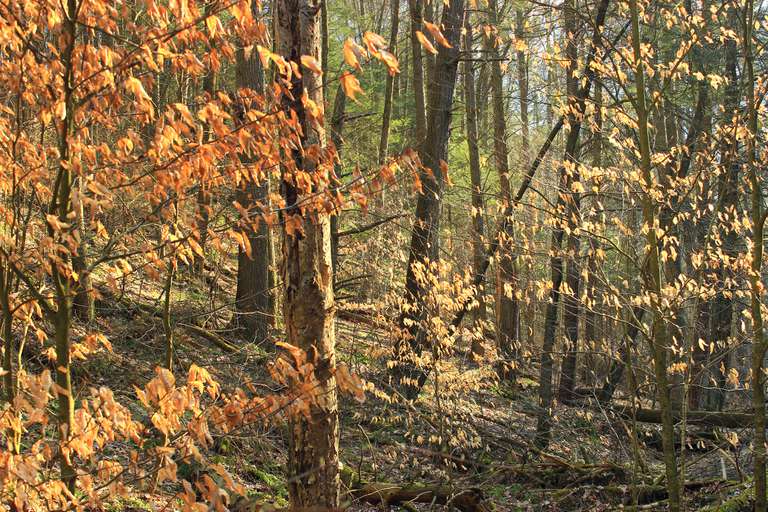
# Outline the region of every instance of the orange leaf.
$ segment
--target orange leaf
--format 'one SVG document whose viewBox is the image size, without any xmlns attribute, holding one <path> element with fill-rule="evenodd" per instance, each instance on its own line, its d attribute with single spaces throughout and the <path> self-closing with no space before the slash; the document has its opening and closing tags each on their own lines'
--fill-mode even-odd
<svg viewBox="0 0 768 512">
<path fill-rule="evenodd" d="M 140 80 L 134 77 L 130 77 L 126 79 L 125 86 L 126 90 L 130 91 L 137 99 L 148 100 L 152 99 L 146 92 Z"/>
<path fill-rule="evenodd" d="M 387 47 L 387 43 L 385 39 L 381 36 L 373 32 L 368 31 L 363 34 L 363 41 L 366 45 L 370 53 L 374 55 L 378 56 L 379 50 Z"/>
<path fill-rule="evenodd" d="M 315 57 L 308 55 L 301 55 L 301 64 L 305 67 L 318 74 L 318 75 L 322 75 L 323 72 L 320 64 Z"/>
<path fill-rule="evenodd" d="M 424 21 L 423 23 L 424 25 L 436 41 L 441 45 L 447 48 L 452 48 L 452 46 L 445 37 L 437 25 Z"/>
<path fill-rule="evenodd" d="M 390 76 L 394 76 L 395 74 L 400 72 L 398 59 L 393 54 L 386 50 L 380 50 L 380 58 L 385 65 L 387 66 Z"/>
<path fill-rule="evenodd" d="M 209 36 L 211 39 L 215 38 L 217 32 L 218 24 L 218 18 L 215 16 L 210 16 L 205 19 L 205 23 L 208 30 Z"/>
<path fill-rule="evenodd" d="M 437 54 L 438 52 L 437 50 L 421 31 L 416 31 L 416 36 L 418 40 L 423 47 L 426 51 L 433 54 Z"/>
<path fill-rule="evenodd" d="M 346 64 L 359 71 L 362 71 L 359 59 L 364 56 L 365 50 L 350 38 L 348 38 L 343 45 L 343 54 Z"/>
<path fill-rule="evenodd" d="M 340 77 L 341 85 L 345 93 L 348 97 L 354 101 L 357 101 L 355 96 L 359 93 L 365 94 L 359 83 L 357 79 L 353 74 L 348 72 L 344 72 Z"/>
</svg>

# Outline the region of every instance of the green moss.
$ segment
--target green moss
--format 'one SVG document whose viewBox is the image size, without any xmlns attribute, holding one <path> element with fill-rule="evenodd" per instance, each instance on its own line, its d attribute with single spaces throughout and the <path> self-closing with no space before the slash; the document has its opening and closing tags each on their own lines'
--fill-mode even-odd
<svg viewBox="0 0 768 512">
<path fill-rule="evenodd" d="M 240 473 L 242 477 L 252 482 L 260 482 L 267 486 L 276 497 L 287 498 L 288 494 L 286 485 L 282 475 L 273 472 L 274 467 L 264 467 L 246 463 L 240 463 L 241 468 Z"/>
<path fill-rule="evenodd" d="M 750 486 L 745 488 L 744 483 L 737 486 L 736 494 L 717 504 L 702 508 L 702 512 L 747 512 L 753 510 L 754 490 L 751 479 L 749 479 L 747 485 Z"/>
<path fill-rule="evenodd" d="M 145 501 L 135 496 L 130 496 L 128 497 L 119 497 L 108 504 L 105 508 L 106 512 L 120 512 L 142 510 L 151 511 L 152 507 Z"/>
</svg>

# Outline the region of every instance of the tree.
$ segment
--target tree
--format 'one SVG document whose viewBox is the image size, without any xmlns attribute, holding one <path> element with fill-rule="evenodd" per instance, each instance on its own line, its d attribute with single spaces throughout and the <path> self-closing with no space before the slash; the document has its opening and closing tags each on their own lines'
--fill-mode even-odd
<svg viewBox="0 0 768 512">
<path fill-rule="evenodd" d="M 388 73 L 386 80 L 385 89 L 380 141 L 378 153 L 378 162 L 383 164 L 388 152 L 390 127 L 394 102 L 395 80 L 396 73 Z M 397 43 L 399 24 L 400 0 L 390 0 L 391 8 L 391 28 L 389 46 L 389 51 L 395 55 L 397 51 Z"/>
<path fill-rule="evenodd" d="M 562 362 L 560 384 L 557 396 L 561 402 L 565 403 L 573 399 L 576 380 L 576 371 L 579 337 L 579 320 L 581 308 L 580 300 L 581 280 L 580 256 L 581 240 L 581 190 L 583 189 L 578 154 L 566 155 L 566 161 L 573 164 L 572 168 L 563 168 L 568 175 L 569 184 L 566 216 L 568 234 L 566 252 L 568 259 L 565 282 L 568 287 L 563 299 L 563 324 L 566 340 L 565 354 Z M 576 16 L 574 2 L 569 0 L 564 3 L 564 30 L 567 35 L 566 52 L 568 67 L 566 76 L 569 108 L 573 108 L 570 98 L 576 98 L 578 93 L 578 83 L 575 74 L 578 63 L 576 33 Z M 578 111 L 576 116 L 582 113 Z"/>
<path fill-rule="evenodd" d="M 442 15 L 442 25 L 445 42 L 438 47 L 434 79 L 430 84 L 429 97 L 429 115 L 425 142 L 421 149 L 422 169 L 418 175 L 422 189 L 417 199 L 416 218 L 412 231 L 406 275 L 405 294 L 406 309 L 401 313 L 400 324 L 407 336 L 398 342 L 395 348 L 395 358 L 400 363 L 395 366 L 394 375 L 407 398 L 414 399 L 426 380 L 427 372 L 407 362 L 409 351 L 418 355 L 427 347 L 426 331 L 423 324 L 426 312 L 421 301 L 423 288 L 417 276 L 420 266 L 429 270 L 430 264 L 439 260 L 440 222 L 440 209 L 445 177 L 448 138 L 452 115 L 453 95 L 456 79 L 464 4 L 463 0 L 450 0 L 446 5 Z"/>
<path fill-rule="evenodd" d="M 413 79 L 414 111 L 414 134 L 413 138 L 415 147 L 420 147 L 425 142 L 426 138 L 427 125 L 424 86 L 424 64 L 422 58 L 422 47 L 417 35 L 423 31 L 422 21 L 423 11 L 423 4 L 422 0 L 408 0 L 410 16 L 410 35 Z"/>
<path fill-rule="evenodd" d="M 594 75 L 590 70 L 601 42 L 600 30 L 604 22 L 609 1 L 603 1 L 597 8 L 595 29 L 585 64 L 587 81 L 580 89 L 574 81 L 569 88 L 575 95 L 568 97 L 567 123 L 570 128 L 565 144 L 563 161 L 558 172 L 559 177 L 557 202 L 554 208 L 561 220 L 555 224 L 552 230 L 550 249 L 550 269 L 552 286 L 544 320 L 544 335 L 539 380 L 539 402 L 540 410 L 537 420 L 537 443 L 541 446 L 545 446 L 549 443 L 553 397 L 552 388 L 552 352 L 554 347 L 563 275 L 563 257 L 561 251 L 566 225 L 571 230 L 578 219 L 580 180 L 577 158 L 577 148 L 583 121 L 583 115 L 590 92 Z M 572 54 L 571 67 L 575 61 Z M 571 329 L 571 335 L 576 334 Z"/>
<path fill-rule="evenodd" d="M 269 177 L 252 173 L 239 185 L 236 200 L 247 214 L 243 219 L 243 230 L 247 238 L 250 252 L 238 247 L 237 285 L 235 299 L 235 325 L 244 327 L 247 338 L 262 341 L 268 337 L 268 331 L 274 315 L 274 303 L 272 296 L 270 273 L 270 262 L 271 232 L 268 225 L 261 218 L 260 208 L 269 206 Z M 252 53 L 247 58 L 243 49 L 237 52 L 237 84 L 241 88 L 242 114 L 253 104 L 264 100 L 258 97 L 264 93 L 264 72 L 258 56 Z M 242 157 L 243 165 L 248 165 L 253 160 L 246 155 Z"/>
<path fill-rule="evenodd" d="M 746 167 L 750 189 L 751 204 L 750 208 L 752 236 L 750 284 L 750 302 L 752 321 L 752 358 L 751 362 L 752 378 L 752 402 L 754 418 L 754 442 L 755 510 L 761 512 L 765 511 L 767 507 L 765 430 L 766 426 L 764 358 L 768 349 L 765 339 L 762 310 L 762 272 L 764 241 L 763 231 L 766 217 L 762 210 L 763 194 L 759 177 L 756 153 L 756 140 L 758 132 L 757 98 L 755 88 L 754 57 L 753 52 L 754 8 L 752 0 L 748 0 L 744 6 L 743 25 L 744 69 L 746 84 L 745 98 L 746 106 L 746 127 L 748 131 L 746 139 Z"/>
<path fill-rule="evenodd" d="M 309 190 L 301 190 L 298 179 L 302 175 L 327 179 L 329 163 L 322 160 L 325 132 L 321 117 L 305 105 L 309 104 L 322 112 L 323 101 L 321 76 L 306 67 L 302 76 L 293 73 L 282 100 L 286 123 L 291 119 L 301 127 L 301 148 L 293 151 L 293 160 L 283 167 L 281 188 L 286 207 L 283 217 L 283 271 L 284 302 L 283 311 L 288 343 L 311 355 L 321 390 L 320 397 L 311 407 L 309 418 L 295 418 L 290 424 L 288 474 L 291 503 L 294 508 L 315 507 L 337 508 L 340 504 L 339 455 L 339 423 L 334 372 L 336 363 L 334 325 L 330 222 L 328 213 L 322 210 L 309 210 L 301 205 L 302 195 L 310 195 L 323 191 L 317 186 Z M 279 0 L 276 4 L 276 46 L 279 54 L 298 67 L 307 59 L 320 60 L 320 6 L 318 0 Z"/>
<path fill-rule="evenodd" d="M 649 340 L 657 389 L 658 400 L 662 411 L 662 438 L 667 487 L 669 494 L 669 507 L 672 512 L 680 511 L 680 483 L 678 477 L 674 438 L 674 421 L 667 375 L 667 352 L 670 342 L 661 304 L 662 272 L 656 227 L 658 212 L 651 195 L 655 185 L 652 173 L 650 142 L 648 131 L 648 110 L 646 106 L 645 72 L 640 29 L 640 12 L 637 0 L 631 0 L 629 4 L 636 93 L 634 103 L 637 119 L 640 161 L 639 166 L 644 189 L 641 201 L 642 206 L 644 230 L 646 234 L 645 248 L 648 265 L 643 274 L 644 283 L 649 294 L 653 319 Z"/>
<path fill-rule="evenodd" d="M 511 246 L 515 242 L 514 227 L 514 220 L 511 219 L 503 224 L 506 229 L 500 235 L 500 245 L 497 290 L 497 332 L 499 352 L 506 361 L 506 365 L 514 367 L 519 349 L 520 333 L 520 308 L 517 296 L 517 261 Z M 492 39 L 487 39 L 487 49 L 491 58 L 491 82 L 493 129 L 493 152 L 501 190 L 501 208 L 506 209 L 511 204 L 510 171 L 506 127 L 506 110 L 504 104 L 503 79 L 501 66 L 503 57 L 498 48 L 500 41 Z M 500 14 L 496 0 L 489 1 L 490 22 L 497 27 L 500 22 Z"/>
<path fill-rule="evenodd" d="M 475 93 L 475 81 L 472 56 L 473 34 L 469 13 L 466 14 L 464 27 L 463 50 L 467 57 L 463 67 L 464 80 L 463 85 L 466 121 L 466 134 L 471 178 L 472 230 L 472 257 L 473 271 L 475 275 L 479 274 L 483 262 L 484 246 L 484 217 L 485 211 L 482 188 L 482 182 L 478 142 L 477 109 Z M 475 319 L 481 323 L 485 317 L 485 301 L 482 295 L 482 290 L 478 290 L 478 306 L 475 313 Z M 479 355 L 482 353 L 482 348 L 479 344 L 473 343 L 473 352 Z"/>
</svg>

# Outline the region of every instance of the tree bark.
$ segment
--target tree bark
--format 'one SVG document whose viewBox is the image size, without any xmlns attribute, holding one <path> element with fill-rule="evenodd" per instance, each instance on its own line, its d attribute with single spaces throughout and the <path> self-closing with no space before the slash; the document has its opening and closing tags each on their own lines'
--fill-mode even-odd
<svg viewBox="0 0 768 512">
<path fill-rule="evenodd" d="M 420 354 L 427 346 L 427 334 L 424 324 L 427 312 L 421 298 L 425 291 L 418 277 L 417 266 L 422 264 L 429 268 L 430 264 L 439 260 L 439 244 L 440 214 L 444 182 L 443 165 L 448 159 L 447 147 L 453 103 L 453 95 L 456 79 L 462 22 L 464 11 L 464 0 L 450 0 L 443 10 L 442 23 L 444 35 L 450 44 L 450 48 L 440 45 L 435 66 L 435 79 L 431 81 L 429 105 L 430 116 L 425 143 L 422 150 L 422 168 L 419 172 L 423 189 L 417 200 L 416 219 L 413 227 L 406 273 L 405 302 L 411 306 L 400 315 L 400 324 L 405 336 L 396 342 L 395 351 L 396 363 L 392 371 L 396 386 L 401 386 L 404 396 L 414 399 L 426 380 L 427 372 L 414 363 L 412 356 Z"/>
<path fill-rule="evenodd" d="M 269 205 L 269 177 L 246 173 L 246 178 L 240 185 L 236 193 L 237 202 L 249 213 L 250 218 L 243 220 L 243 229 L 251 247 L 251 256 L 247 255 L 243 248 L 238 248 L 238 260 L 237 283 L 235 303 L 235 325 L 244 329 L 244 334 L 249 340 L 262 341 L 267 338 L 275 309 L 270 280 L 270 256 L 271 232 L 268 225 L 260 218 L 259 205 Z M 236 56 L 237 62 L 236 77 L 238 86 L 246 97 L 255 94 L 264 95 L 264 72 L 259 58 L 255 53 L 246 58 L 244 50 L 239 49 Z M 243 155 L 240 160 L 245 167 L 255 163 L 247 156 Z M 250 103 L 250 99 L 242 98 L 243 103 Z"/>
<path fill-rule="evenodd" d="M 592 236 L 589 241 L 589 247 L 587 255 L 587 281 L 585 287 L 586 307 L 584 307 L 584 342 L 596 350 L 601 346 L 603 339 L 598 340 L 597 329 L 597 311 L 599 260 L 598 253 L 601 243 Z M 602 111 L 603 101 L 602 87 L 599 83 L 595 89 L 594 95 L 595 115 L 594 121 L 595 129 L 593 136 L 592 153 L 592 169 L 599 169 L 602 165 L 603 139 L 602 135 L 603 125 Z M 595 371 L 598 367 L 596 358 L 589 356 L 589 361 L 584 364 L 584 376 L 590 380 L 593 385 L 596 381 L 597 372 Z M 596 179 L 592 181 L 592 186 L 597 188 L 597 196 L 594 201 L 600 203 L 603 199 L 600 190 L 600 182 Z"/>
<path fill-rule="evenodd" d="M 691 407 L 709 410 L 721 410 L 725 401 L 726 374 L 720 370 L 719 363 L 726 362 L 727 352 L 726 343 L 730 336 L 734 305 L 733 295 L 736 291 L 733 282 L 735 275 L 732 269 L 732 263 L 738 255 L 738 237 L 732 226 L 739 206 L 738 181 L 740 166 L 738 159 L 738 142 L 735 135 L 739 103 L 739 88 L 737 72 L 737 42 L 730 38 L 724 43 L 725 75 L 728 80 L 724 96 L 723 139 L 720 148 L 719 206 L 716 212 L 724 217 L 718 227 L 722 244 L 722 254 L 729 259 L 715 269 L 714 274 L 718 288 L 714 297 L 701 306 L 706 314 L 699 325 L 709 331 L 705 339 L 708 346 L 700 347 L 697 342 L 692 348 L 693 370 L 701 373 L 692 384 L 689 401 Z M 732 29 L 737 29 L 734 9 L 728 12 L 728 22 Z M 709 346 L 715 348 L 710 354 Z"/>
<path fill-rule="evenodd" d="M 414 146 L 420 149 L 426 138 L 426 112 L 424 86 L 424 65 L 421 45 L 415 33 L 422 31 L 423 9 L 422 0 L 408 0 L 411 21 L 410 25 L 411 31 L 411 43 L 413 82 L 414 106 Z"/>
<path fill-rule="evenodd" d="M 202 249 L 203 256 L 196 255 L 195 260 L 195 271 L 199 274 L 203 273 L 205 261 L 205 251 L 209 235 L 208 231 L 210 222 L 211 204 L 212 197 L 208 182 L 209 176 L 201 175 L 197 197 L 197 229 L 199 240 L 199 244 Z M 216 87 L 216 74 L 213 69 L 209 69 L 203 80 L 203 91 L 206 97 L 206 101 L 215 101 L 214 95 Z M 204 138 L 207 143 L 212 138 L 212 132 L 210 126 L 206 124 Z M 206 4 L 205 11 L 206 16 L 210 14 L 213 4 Z M 213 45 L 213 41 L 209 41 L 209 45 Z"/>
<path fill-rule="evenodd" d="M 484 251 L 484 217 L 485 209 L 482 191 L 482 181 L 478 143 L 477 110 L 477 103 L 475 95 L 475 79 L 472 59 L 468 59 L 463 63 L 464 82 L 463 86 L 465 101 L 466 127 L 467 144 L 468 148 L 471 180 L 472 230 L 471 234 L 473 253 L 473 272 L 475 276 L 479 273 L 482 266 Z M 465 19 L 464 52 L 469 58 L 472 54 L 473 33 L 468 12 Z M 486 307 L 482 288 L 476 290 L 478 305 L 474 313 L 475 322 L 481 322 L 485 319 Z M 482 355 L 483 351 L 481 344 L 473 340 L 472 351 L 477 355 Z"/>
<path fill-rule="evenodd" d="M 298 202 L 302 199 L 285 166 L 283 170 L 282 190 L 286 205 L 283 227 L 289 216 L 301 216 L 302 232 L 283 232 L 283 258 L 284 314 L 287 342 L 305 351 L 315 365 L 315 373 L 319 383 L 315 400 L 311 402 L 309 418 L 300 415 L 289 422 L 288 484 L 291 507 L 298 509 L 316 506 L 337 509 L 340 503 L 339 456 L 339 423 L 336 385 L 333 375 L 335 368 L 334 299 L 332 285 L 331 239 L 329 215 L 324 212 L 302 212 Z M 276 44 L 278 53 L 299 67 L 301 56 L 308 55 L 320 60 L 320 0 L 276 0 Z M 301 125 L 301 147 L 295 150 L 293 156 L 296 170 L 313 175 L 321 172 L 315 156 L 325 143 L 324 127 L 309 118 L 301 99 L 304 94 L 319 107 L 323 106 L 322 81 L 316 73 L 305 69 L 301 77 L 291 76 L 291 96 L 283 95 L 284 109 L 294 111 Z"/>
<path fill-rule="evenodd" d="M 504 368 L 514 368 L 519 351 L 520 319 L 520 309 L 516 294 L 518 290 L 516 256 L 512 247 L 514 240 L 514 226 L 512 218 L 502 222 L 506 229 L 499 233 L 499 258 L 497 290 L 497 335 L 499 354 L 504 360 Z M 505 211 L 511 203 L 510 172 L 506 131 L 506 110 L 504 104 L 503 79 L 500 59 L 504 57 L 498 52 L 494 41 L 487 39 L 486 49 L 491 57 L 491 89 L 493 120 L 494 156 L 500 184 L 502 207 Z M 489 0 L 489 15 L 491 24 L 498 25 L 500 21 L 497 0 Z M 504 371 L 505 376 L 511 377 L 514 372 Z"/>
<path fill-rule="evenodd" d="M 336 150 L 337 158 L 341 159 L 341 153 L 343 145 L 343 133 L 346 115 L 346 95 L 339 84 L 335 97 L 333 110 L 330 123 L 330 138 Z M 331 225 L 332 263 L 334 276 L 338 275 L 339 263 L 339 216 L 338 214 L 331 217 Z M 336 176 L 340 176 L 340 164 L 337 162 L 335 166 Z"/>
<path fill-rule="evenodd" d="M 635 66 L 635 107 L 637 118 L 641 176 L 645 190 L 642 194 L 643 221 L 645 229 L 648 267 L 643 277 L 652 308 L 652 332 L 650 341 L 657 392 L 662 418 L 662 432 L 663 456 L 666 473 L 666 485 L 669 491 L 669 508 L 671 512 L 678 512 L 681 506 L 680 491 L 674 442 L 674 421 L 667 375 L 667 352 L 670 340 L 661 305 L 662 281 L 662 273 L 659 242 L 655 228 L 657 221 L 657 208 L 651 195 L 655 187 L 652 171 L 651 153 L 648 130 L 648 111 L 646 105 L 644 58 L 641 49 L 639 10 L 637 0 L 630 0 L 629 5 L 632 39 L 632 47 Z"/>
<path fill-rule="evenodd" d="M 386 79 L 384 103 L 382 121 L 380 140 L 378 151 L 378 159 L 379 165 L 383 163 L 388 153 L 390 128 L 394 99 L 394 94 L 395 76 L 389 72 Z M 391 6 L 391 31 L 389 45 L 389 51 L 396 56 L 397 48 L 396 50 L 399 25 L 400 0 L 390 0 Z"/>
<path fill-rule="evenodd" d="M 73 495 L 76 487 L 76 471 L 67 447 L 73 434 L 75 402 L 71 378 L 71 358 L 70 354 L 73 292 L 74 284 L 71 276 L 61 272 L 60 268 L 68 263 L 66 255 L 62 253 L 61 262 L 53 262 L 51 266 L 55 293 L 56 310 L 51 313 L 55 330 L 56 374 L 58 409 L 59 460 L 61 480 Z M 75 134 L 75 115 L 74 68 L 73 55 L 78 34 L 76 15 L 79 5 L 77 0 L 67 0 L 67 13 L 64 20 L 61 55 L 63 70 L 63 99 L 67 114 L 60 124 L 58 141 L 60 160 L 57 194 L 52 202 L 49 214 L 58 216 L 59 222 L 66 224 L 72 208 L 72 194 L 73 176 L 70 169 L 71 149 L 71 139 Z M 73 233 L 58 233 L 62 235 L 76 236 L 79 225 L 73 222 Z M 57 236 L 49 222 L 48 233 L 52 238 Z"/>
<path fill-rule="evenodd" d="M 748 176 L 751 192 L 751 218 L 752 228 L 751 271 L 749 275 L 752 323 L 752 355 L 751 359 L 753 420 L 754 432 L 753 444 L 755 512 L 766 512 L 766 437 L 765 384 L 764 361 L 767 347 L 765 339 L 762 309 L 762 297 L 763 293 L 762 270 L 764 243 L 763 231 L 765 220 L 762 202 L 762 189 L 756 159 L 756 139 L 758 132 L 757 98 L 755 91 L 755 79 L 753 53 L 754 5 L 752 0 L 747 0 L 743 19 L 744 69 L 746 88 L 745 100 L 747 115 L 746 158 Z"/>
<path fill-rule="evenodd" d="M 576 379 L 580 307 L 580 294 L 581 276 L 579 256 L 581 243 L 579 230 L 580 222 L 580 202 L 581 202 L 579 165 L 577 161 L 577 155 L 566 155 L 566 159 L 574 164 L 568 172 L 571 185 L 567 191 L 567 218 L 568 232 L 566 282 L 568 290 L 563 299 L 563 325 L 565 333 L 565 343 L 558 394 L 558 399 L 565 403 L 572 400 Z M 567 83 L 569 105 L 573 105 L 577 102 L 578 82 L 575 76 L 578 61 L 576 35 L 576 16 L 573 0 L 567 0 L 564 5 L 565 30 L 568 35 L 566 43 L 566 57 L 568 62 Z"/>
</svg>

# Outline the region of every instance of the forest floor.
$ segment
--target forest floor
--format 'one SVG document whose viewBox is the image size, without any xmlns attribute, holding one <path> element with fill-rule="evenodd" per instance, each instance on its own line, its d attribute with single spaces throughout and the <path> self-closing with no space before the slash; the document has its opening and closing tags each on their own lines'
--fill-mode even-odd
<svg viewBox="0 0 768 512">
<path fill-rule="evenodd" d="M 558 405 L 552 426 L 552 439 L 544 452 L 535 447 L 537 386 L 534 375 L 520 375 L 515 385 L 498 381 L 492 366 L 458 357 L 448 359 L 430 379 L 417 402 L 404 404 L 390 398 L 384 354 L 390 341 L 387 333 L 367 314 L 341 309 L 337 326 L 338 357 L 355 373 L 376 387 L 363 404 L 344 396 L 341 401 L 341 451 L 346 485 L 391 484 L 372 488 L 400 491 L 415 501 L 395 505 L 407 510 L 446 510 L 438 503 L 447 499 L 464 511 L 629 510 L 635 489 L 641 510 L 665 510 L 665 497 L 657 426 L 638 426 L 641 440 L 637 458 L 633 458 L 631 426 L 617 415 L 594 404 L 580 403 L 577 408 Z M 91 386 L 108 385 L 138 419 L 146 415 L 133 390 L 149 382 L 164 353 L 161 318 L 146 312 L 157 309 L 159 290 L 146 283 L 122 295 L 98 302 L 97 328 L 108 335 L 114 350 L 96 353 L 75 366 L 76 389 L 82 394 Z M 195 311 L 226 311 L 225 304 L 211 300 L 211 290 L 182 277 L 173 296 L 173 311 L 178 339 L 176 370 L 181 373 L 193 363 L 209 370 L 226 391 L 251 383 L 269 393 L 277 386 L 270 379 L 265 365 L 274 355 L 267 346 L 244 342 L 223 328 L 227 320 L 214 314 L 202 316 Z M 217 440 L 205 457 L 226 467 L 257 501 L 281 507 L 288 503 L 284 472 L 286 454 L 283 426 L 278 421 L 254 425 Z M 747 511 L 749 477 L 734 435 L 720 433 L 717 441 L 688 441 L 685 457 L 690 466 L 687 483 L 688 510 Z M 132 498 L 115 500 L 110 506 L 112 511 L 174 510 L 178 487 L 170 486 L 154 490 L 136 489 Z M 358 492 L 347 503 L 351 511 L 382 510 L 368 494 Z M 197 469 L 192 465 L 179 465 L 179 477 L 193 480 Z M 236 350 L 221 350 L 220 340 L 228 341 Z M 211 339 L 196 326 L 215 334 Z"/>
</svg>

